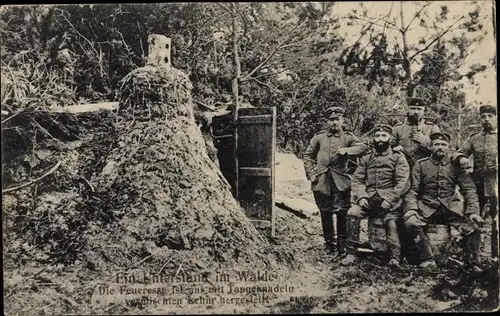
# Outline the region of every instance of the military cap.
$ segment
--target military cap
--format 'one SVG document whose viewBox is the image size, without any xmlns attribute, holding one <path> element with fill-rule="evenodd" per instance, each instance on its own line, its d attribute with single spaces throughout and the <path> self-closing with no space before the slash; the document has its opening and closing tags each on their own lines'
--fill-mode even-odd
<svg viewBox="0 0 500 316">
<path fill-rule="evenodd" d="M 429 136 L 431 140 L 431 141 L 439 139 L 440 140 L 444 140 L 450 143 L 451 137 L 449 134 L 440 132 L 436 132 L 434 133 L 433 133 Z"/>
<path fill-rule="evenodd" d="M 408 105 L 411 106 L 426 106 L 426 103 L 424 99 L 419 97 L 410 97 L 408 100 Z"/>
<path fill-rule="evenodd" d="M 345 111 L 343 108 L 339 107 L 332 107 L 326 110 L 326 114 L 328 118 L 340 117 L 343 116 L 343 115 Z"/>
<path fill-rule="evenodd" d="M 486 113 L 497 114 L 497 110 L 495 106 L 491 105 L 482 105 L 479 110 L 480 114 Z"/>
<path fill-rule="evenodd" d="M 389 133 L 387 134 L 392 134 L 393 132 L 392 127 L 388 125 L 384 124 L 378 124 L 373 128 L 372 132 L 373 134 L 379 131 L 383 131 Z"/>
</svg>

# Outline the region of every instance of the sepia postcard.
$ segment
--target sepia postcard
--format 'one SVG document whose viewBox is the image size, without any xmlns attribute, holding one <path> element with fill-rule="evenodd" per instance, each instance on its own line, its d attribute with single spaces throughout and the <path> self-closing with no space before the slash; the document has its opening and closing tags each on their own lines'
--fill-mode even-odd
<svg viewBox="0 0 500 316">
<path fill-rule="evenodd" d="M 4 315 L 103 315 L 351 313 L 471 312 L 497 311 L 499 304 L 498 232 L 498 182 L 496 2 L 480 1 L 430 1 L 155 3 L 24 5 L 7 5 L 0 7 L 3 276 Z"/>
</svg>

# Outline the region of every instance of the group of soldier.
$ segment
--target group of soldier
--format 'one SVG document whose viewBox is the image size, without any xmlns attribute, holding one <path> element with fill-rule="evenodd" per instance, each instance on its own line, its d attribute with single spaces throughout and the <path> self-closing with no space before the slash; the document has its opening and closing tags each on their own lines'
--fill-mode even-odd
<svg viewBox="0 0 500 316">
<path fill-rule="evenodd" d="M 423 268 L 433 268 L 437 266 L 434 253 L 427 237 L 425 227 L 432 224 L 450 225 L 457 228 L 463 239 L 463 259 L 467 268 L 481 269 L 479 250 L 481 243 L 481 227 L 488 216 L 492 217 L 492 238 L 491 242 L 492 256 L 498 258 L 497 241 L 497 116 L 496 106 L 484 105 L 480 107 L 479 114 L 482 130 L 472 135 L 454 152 L 450 146 L 451 137 L 437 126 L 424 120 L 426 104 L 419 98 L 408 98 L 407 118 L 394 126 L 379 124 L 372 129 L 369 142 L 363 142 L 351 132 L 344 130 L 344 109 L 335 106 L 327 111 L 328 128 L 314 135 L 304 155 L 304 162 L 306 175 L 311 184 L 316 203 L 320 211 L 325 250 L 340 258 L 340 264 L 349 265 L 358 261 L 356 250 L 360 242 L 360 219 L 375 217 L 383 220 L 385 230 L 388 259 L 387 264 L 392 267 L 398 267 L 403 259 L 402 253 L 401 230 L 408 236 L 417 250 L 418 265 Z M 473 168 L 471 173 L 469 163 L 469 156 L 473 156 Z M 336 214 L 336 230 L 333 224 L 333 214 Z M 353 161 L 355 168 L 349 167 Z"/>
</svg>

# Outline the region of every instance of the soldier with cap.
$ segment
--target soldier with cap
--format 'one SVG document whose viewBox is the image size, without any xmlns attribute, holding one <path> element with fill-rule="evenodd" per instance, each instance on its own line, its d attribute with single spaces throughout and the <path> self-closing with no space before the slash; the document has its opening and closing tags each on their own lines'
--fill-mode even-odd
<svg viewBox="0 0 500 316">
<path fill-rule="evenodd" d="M 491 246 L 492 256 L 498 258 L 498 216 L 498 201 L 496 189 L 498 187 L 497 176 L 497 157 L 498 153 L 497 136 L 497 108 L 491 105 L 482 105 L 479 110 L 480 117 L 479 117 L 482 127 L 482 131 L 471 135 L 459 149 L 452 155 L 452 159 L 459 163 L 465 169 L 469 168 L 469 162 L 468 157 L 473 155 L 473 170 L 471 177 L 475 183 L 482 217 L 485 218 L 488 214 L 484 214 L 485 205 L 489 202 L 489 214 L 493 220 Z"/>
<path fill-rule="evenodd" d="M 335 253 L 333 214 L 337 214 L 337 249 L 340 255 L 345 254 L 345 217 L 350 205 L 350 176 L 346 172 L 348 168 L 348 158 L 359 156 L 365 153 L 369 149 L 353 134 L 343 130 L 343 118 L 344 108 L 334 107 L 327 110 L 328 120 L 328 130 L 317 133 L 312 139 L 304 154 L 304 165 L 307 178 L 311 183 L 312 190 L 321 215 L 322 228 L 326 251 Z"/>
<path fill-rule="evenodd" d="M 432 133 L 441 132 L 438 126 L 430 122 L 426 122 L 423 118 L 425 111 L 425 102 L 422 98 L 412 97 L 408 101 L 408 108 L 407 117 L 404 121 L 397 124 L 393 127 L 393 143 L 395 151 L 403 151 L 411 168 L 417 160 L 429 156 L 431 152 L 431 142 L 429 136 Z"/>
<path fill-rule="evenodd" d="M 479 206 L 474 184 L 468 173 L 460 166 L 451 162 L 449 151 L 450 135 L 442 133 L 434 133 L 430 135 L 432 155 L 417 161 L 412 171 L 411 178 L 411 188 L 405 198 L 405 208 L 404 221 L 419 250 L 420 261 L 420 267 L 436 267 L 431 247 L 422 228 L 428 224 L 439 224 L 455 226 L 462 234 L 465 245 L 465 263 L 469 268 L 478 269 L 479 259 L 478 255 L 481 239 L 478 225 L 484 221 L 479 215 Z M 463 202 L 457 195 L 456 188 L 457 184 L 464 198 Z"/>
<path fill-rule="evenodd" d="M 352 178 L 352 199 L 353 205 L 347 213 L 348 254 L 340 263 L 344 265 L 351 264 L 356 260 L 354 248 L 359 244 L 360 226 L 360 219 L 368 217 L 382 217 L 386 228 L 387 244 L 389 249 L 389 266 L 399 266 L 401 250 L 396 221 L 402 216 L 400 214 L 404 195 L 408 192 L 410 185 L 410 168 L 404 155 L 400 152 L 394 152 L 390 146 L 393 129 L 387 125 L 380 124 L 375 126 L 373 130 L 373 150 L 361 158 Z"/>
</svg>

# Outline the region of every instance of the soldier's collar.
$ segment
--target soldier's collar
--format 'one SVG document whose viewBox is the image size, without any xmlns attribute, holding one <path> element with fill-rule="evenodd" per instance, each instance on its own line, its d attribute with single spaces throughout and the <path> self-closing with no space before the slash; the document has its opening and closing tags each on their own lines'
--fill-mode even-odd
<svg viewBox="0 0 500 316">
<path fill-rule="evenodd" d="M 341 136 L 343 133 L 343 131 L 331 132 L 333 131 L 328 130 L 327 132 L 327 136 Z"/>
<path fill-rule="evenodd" d="M 405 124 L 409 125 L 410 126 L 417 126 L 412 124 L 411 124 L 408 119 L 407 117 L 405 120 Z M 422 125 L 424 123 L 424 119 L 420 119 L 418 122 L 418 125 Z"/>
<path fill-rule="evenodd" d="M 378 156 L 385 156 L 391 153 L 392 152 L 392 148 L 389 147 L 388 149 L 380 153 L 375 150 L 374 151 L 375 155 Z"/>
<path fill-rule="evenodd" d="M 430 157 L 431 162 L 432 162 L 436 165 L 438 165 L 439 164 L 444 166 L 450 163 L 450 157 L 448 155 L 442 159 L 440 160 L 435 159 L 434 155 L 432 154 Z"/>
</svg>

